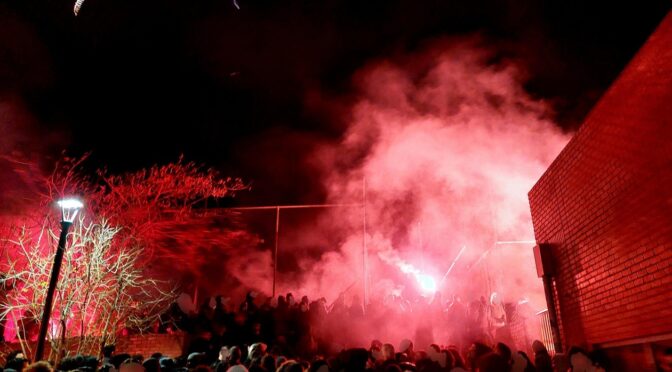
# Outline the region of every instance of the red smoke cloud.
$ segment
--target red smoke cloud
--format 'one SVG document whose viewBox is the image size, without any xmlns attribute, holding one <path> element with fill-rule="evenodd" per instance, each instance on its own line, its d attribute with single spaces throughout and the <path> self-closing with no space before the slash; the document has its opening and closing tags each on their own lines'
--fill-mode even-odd
<svg viewBox="0 0 672 372">
<path fill-rule="evenodd" d="M 543 307 L 543 290 L 536 274 L 530 244 L 496 245 L 497 241 L 534 240 L 526 194 L 569 139 L 550 120 L 552 112 L 544 102 L 532 98 L 524 89 L 524 73 L 514 62 L 495 60 L 496 55 L 477 40 L 438 42 L 423 52 L 395 59 L 372 63 L 354 76 L 359 95 L 351 109 L 348 128 L 340 143 L 323 147 L 315 155 L 313 162 L 326 171 L 325 184 L 329 192 L 329 202 L 358 203 L 362 201 L 364 179 L 366 183 L 367 236 L 369 279 L 372 298 L 411 289 L 419 284 L 412 276 L 429 275 L 437 282 L 444 295 L 457 294 L 471 300 L 497 290 L 506 302 L 528 297 L 537 308 Z M 299 258 L 299 266 L 304 273 L 295 285 L 301 294 L 334 296 L 362 277 L 362 214 L 356 208 L 327 214 L 324 219 L 308 229 L 313 241 L 317 241 L 315 230 L 323 230 L 325 239 L 336 230 L 345 233 L 338 250 L 325 253 L 318 259 Z M 463 245 L 465 251 L 443 283 L 442 278 Z"/>
</svg>

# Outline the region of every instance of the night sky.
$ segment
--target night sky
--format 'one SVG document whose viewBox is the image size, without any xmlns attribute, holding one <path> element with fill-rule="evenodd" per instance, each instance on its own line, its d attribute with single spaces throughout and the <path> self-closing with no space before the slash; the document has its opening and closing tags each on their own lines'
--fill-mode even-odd
<svg viewBox="0 0 672 372">
<path fill-rule="evenodd" d="M 556 122 L 566 130 L 576 129 L 584 116 L 642 44 L 671 6 L 669 1 L 550 1 L 528 0 L 475 1 L 345 0 L 237 0 L 86 0 L 77 18 L 72 13 L 72 0 L 27 1 L 13 0 L 0 2 L 0 103 L 4 104 L 0 124 L 5 135 L 2 151 L 38 154 L 47 163 L 65 149 L 73 155 L 92 150 L 91 167 L 106 166 L 113 171 L 130 170 L 176 159 L 179 155 L 217 168 L 227 175 L 240 176 L 255 183 L 253 191 L 241 196 L 241 204 L 319 202 L 324 196 L 314 171 L 301 164 L 318 143 L 337 140 L 345 128 L 353 74 L 371 60 L 409 54 L 437 38 L 480 34 L 504 58 L 514 59 L 527 69 L 530 79 L 525 88 L 533 95 L 551 102 L 557 113 Z M 17 108 L 21 115 L 7 113 L 7 107 Z"/>
</svg>

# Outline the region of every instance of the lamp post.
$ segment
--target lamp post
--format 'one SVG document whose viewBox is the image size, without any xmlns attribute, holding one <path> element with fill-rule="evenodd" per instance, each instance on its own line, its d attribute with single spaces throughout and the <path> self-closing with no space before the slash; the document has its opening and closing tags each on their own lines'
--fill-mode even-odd
<svg viewBox="0 0 672 372">
<path fill-rule="evenodd" d="M 40 328 L 37 347 L 34 360 L 38 361 L 42 359 L 44 352 L 45 341 L 49 326 L 49 321 L 53 302 L 53 298 L 59 275 L 67 238 L 68 231 L 74 220 L 78 212 L 83 206 L 81 201 L 74 199 L 64 199 L 57 202 L 61 210 L 61 231 L 57 250 L 55 256 L 44 306 L 42 319 L 40 324 Z"/>
</svg>

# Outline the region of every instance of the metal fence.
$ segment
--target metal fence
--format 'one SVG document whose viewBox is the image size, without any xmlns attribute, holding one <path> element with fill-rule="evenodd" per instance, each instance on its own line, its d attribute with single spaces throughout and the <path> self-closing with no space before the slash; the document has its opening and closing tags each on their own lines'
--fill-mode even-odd
<svg viewBox="0 0 672 372">
<path fill-rule="evenodd" d="M 545 346 L 551 356 L 556 353 L 555 346 L 553 338 L 553 332 L 551 326 L 548 310 L 546 309 L 537 313 L 537 319 L 538 319 L 541 336 L 541 340 Z"/>
</svg>

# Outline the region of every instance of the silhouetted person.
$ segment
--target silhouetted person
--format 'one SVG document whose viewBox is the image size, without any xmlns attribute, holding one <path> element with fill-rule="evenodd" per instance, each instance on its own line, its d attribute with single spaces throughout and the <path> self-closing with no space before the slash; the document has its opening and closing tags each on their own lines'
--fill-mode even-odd
<svg viewBox="0 0 672 372">
<path fill-rule="evenodd" d="M 509 366 L 513 365 L 512 353 L 511 349 L 505 344 L 500 342 L 495 345 L 494 352 L 502 357 Z"/>
<path fill-rule="evenodd" d="M 150 358 L 141 363 L 145 370 L 145 372 L 161 372 L 161 367 L 159 359 L 154 358 Z"/>
<path fill-rule="evenodd" d="M 414 362 L 415 358 L 414 346 L 412 341 L 408 339 L 403 339 L 400 344 L 399 353 L 407 355 L 408 361 Z"/>
<path fill-rule="evenodd" d="M 509 372 L 509 367 L 504 359 L 499 355 L 493 352 L 490 352 L 481 356 L 480 356 L 476 362 L 476 367 L 473 371 L 480 372 Z"/>
<path fill-rule="evenodd" d="M 536 368 L 525 352 L 519 351 L 512 356 L 513 364 L 511 370 L 513 372 L 536 372 Z M 565 369 L 563 372 L 567 371 Z"/>
<path fill-rule="evenodd" d="M 361 348 L 357 348 L 355 349 L 351 349 L 346 352 L 347 358 L 346 356 L 345 370 L 355 372 L 364 372 L 366 368 L 366 364 L 368 359 L 368 350 Z"/>
<path fill-rule="evenodd" d="M 358 296 L 354 295 L 352 299 L 351 305 L 349 309 L 348 310 L 349 315 L 351 319 L 359 319 L 363 317 L 364 315 L 364 310 L 360 300 Z"/>
<path fill-rule="evenodd" d="M 22 372 L 24 368 L 28 367 L 28 359 L 24 357 L 24 354 L 20 351 L 16 351 L 9 354 L 8 357 L 7 362 L 5 366 L 5 371 L 10 369 L 14 370 L 18 372 Z"/>
<path fill-rule="evenodd" d="M 398 369 L 398 365 L 396 361 L 396 355 L 394 347 L 392 344 L 387 343 L 382 345 L 381 351 L 382 353 L 382 363 L 377 370 L 382 372 L 387 370 L 387 368 L 391 366 L 396 366 Z"/>
<path fill-rule="evenodd" d="M 535 340 L 532 345 L 532 348 L 534 352 L 534 363 L 535 367 L 538 372 L 553 372 L 551 358 L 546 348 L 542 342 L 538 340 Z"/>
<path fill-rule="evenodd" d="M 234 346 L 228 351 L 230 351 L 227 362 L 229 366 L 232 366 L 237 365 L 242 363 L 242 352 L 240 348 L 236 346 Z"/>
<path fill-rule="evenodd" d="M 272 355 L 266 355 L 262 358 L 261 362 L 261 366 L 267 371 L 275 371 L 276 368 L 275 359 Z"/>
<path fill-rule="evenodd" d="M 53 369 L 49 363 L 45 361 L 39 361 L 41 362 L 36 362 L 26 367 L 23 371 L 26 372 L 53 372 Z"/>
<path fill-rule="evenodd" d="M 466 364 L 464 360 L 460 354 L 458 350 L 453 347 L 449 347 L 448 350 L 451 354 L 453 358 L 453 370 L 450 372 L 461 372 L 466 371 Z"/>
</svg>

